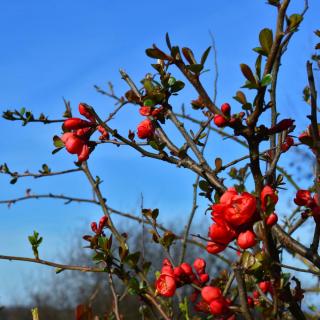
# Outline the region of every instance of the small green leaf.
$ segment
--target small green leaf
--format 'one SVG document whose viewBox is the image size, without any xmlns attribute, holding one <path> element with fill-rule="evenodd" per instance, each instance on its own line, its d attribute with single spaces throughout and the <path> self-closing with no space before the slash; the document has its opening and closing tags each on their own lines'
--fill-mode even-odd
<svg viewBox="0 0 320 320">
<path fill-rule="evenodd" d="M 21 107 L 20 114 L 22 116 L 23 116 L 26 110 L 24 107 L 22 109 Z"/>
<path fill-rule="evenodd" d="M 211 46 L 209 46 L 205 51 L 202 56 L 201 59 L 201 65 L 205 66 L 204 65 L 210 52 L 211 48 Z"/>
<path fill-rule="evenodd" d="M 17 182 L 18 178 L 16 177 L 14 177 L 14 178 L 10 180 L 10 184 L 15 184 Z"/>
<path fill-rule="evenodd" d="M 59 148 L 63 148 L 64 146 L 64 144 L 62 140 L 56 135 L 53 137 L 53 143 L 55 147 Z"/>
<path fill-rule="evenodd" d="M 199 183 L 199 188 L 204 191 L 206 192 L 210 191 L 210 186 L 208 182 L 204 180 L 200 180 Z"/>
<path fill-rule="evenodd" d="M 156 47 L 152 48 L 146 49 L 146 55 L 152 58 L 164 60 L 168 60 L 171 58 L 162 51 Z"/>
<path fill-rule="evenodd" d="M 194 64 L 190 65 L 187 65 L 186 68 L 196 74 L 199 74 L 203 69 L 203 65 L 201 64 Z"/>
<path fill-rule="evenodd" d="M 272 75 L 270 74 L 266 74 L 263 78 L 261 82 L 261 86 L 264 87 L 269 85 L 272 81 Z"/>
<path fill-rule="evenodd" d="M 171 86 L 173 86 L 176 81 L 177 80 L 173 77 L 170 77 L 168 81 L 168 85 Z"/>
<path fill-rule="evenodd" d="M 191 49 L 186 47 L 183 47 L 182 50 L 182 52 L 184 56 L 190 65 L 198 64 L 197 63 L 195 59 L 194 55 Z"/>
<path fill-rule="evenodd" d="M 269 54 L 273 43 L 273 34 L 271 29 L 266 28 L 262 30 L 261 31 L 259 35 L 259 40 L 263 51 Z"/>
<path fill-rule="evenodd" d="M 177 92 L 181 90 L 185 87 L 185 83 L 179 80 L 175 82 L 171 87 L 171 92 Z"/>
<path fill-rule="evenodd" d="M 243 74 L 248 81 L 253 84 L 256 84 L 256 80 L 250 68 L 247 64 L 240 64 L 240 67 Z"/>
<path fill-rule="evenodd" d="M 289 26 L 290 30 L 293 30 L 297 28 L 300 23 L 303 19 L 303 17 L 299 14 L 292 14 L 289 18 Z"/>
<path fill-rule="evenodd" d="M 242 104 L 246 104 L 247 102 L 247 100 L 245 94 L 241 91 L 237 91 L 235 96 L 233 98 L 237 101 Z"/>
</svg>

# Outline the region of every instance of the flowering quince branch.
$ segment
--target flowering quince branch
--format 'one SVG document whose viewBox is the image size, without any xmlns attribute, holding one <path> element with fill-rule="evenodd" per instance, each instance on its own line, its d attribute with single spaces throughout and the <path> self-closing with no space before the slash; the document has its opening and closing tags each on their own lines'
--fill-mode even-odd
<svg viewBox="0 0 320 320">
<path fill-rule="evenodd" d="M 306 0 L 302 13 L 288 16 L 289 0 L 268 0 L 268 4 L 277 8 L 277 19 L 274 31 L 267 28 L 260 31 L 259 38 L 260 46 L 253 50 L 258 54 L 254 70 L 247 64 L 239 65 L 246 82 L 243 87 L 254 91 L 251 103 L 242 91 L 236 91 L 235 100 L 241 104 L 242 111 L 234 113 L 235 107 L 226 102 L 219 107 L 216 102 L 216 91 L 212 100 L 200 79 L 210 50 L 210 46 L 198 61 L 190 48 L 173 46 L 167 33 L 166 40 L 169 52 L 165 53 L 155 45 L 145 51 L 148 56 L 158 61 L 151 66 L 156 70 L 156 75 L 148 74 L 142 79 L 141 90 L 124 70 L 120 70 L 121 76 L 130 88 L 123 97 L 116 95 L 110 83 L 108 92 L 96 87 L 97 91 L 115 100 L 115 108 L 104 121 L 89 104 L 80 103 L 78 108 L 81 118 L 72 116 L 70 104 L 65 102 L 64 120 L 50 120 L 42 114 L 37 120 L 32 113 L 24 110 L 5 111 L 3 117 L 12 121 L 53 123 L 62 122 L 62 135 L 54 137 L 55 153 L 64 148 L 69 153 L 77 156 L 77 168 L 53 173 L 46 164 L 39 173 L 23 173 L 11 172 L 6 164 L 0 166 L 0 172 L 12 176 L 11 184 L 23 177 L 40 177 L 66 174 L 77 171 L 84 173 L 94 193 L 94 199 L 76 198 L 52 194 L 31 194 L 29 189 L 25 197 L 0 201 L 9 204 L 29 199 L 51 198 L 90 203 L 101 206 L 103 215 L 99 221 L 91 223 L 91 232 L 82 237 L 94 253 L 93 260 L 102 265 L 103 269 L 87 267 L 60 265 L 64 269 L 99 272 L 106 272 L 113 297 L 113 315 L 117 320 L 122 319 L 121 306 L 127 293 L 136 295 L 145 306 L 157 312 L 162 319 L 178 319 L 174 306 L 175 300 L 169 297 L 179 296 L 181 316 L 188 320 L 201 314 L 207 319 L 233 320 L 239 317 L 250 320 L 255 318 L 278 319 L 305 319 L 309 316 L 301 304 L 304 296 L 299 280 L 284 273 L 283 268 L 318 276 L 320 268 L 320 257 L 318 253 L 320 232 L 319 141 L 319 126 L 317 116 L 317 96 L 311 62 L 307 63 L 308 86 L 304 93 L 311 105 L 310 126 L 299 137 L 299 143 L 294 141 L 295 124 L 293 119 L 278 119 L 276 90 L 281 60 L 288 47 L 290 39 L 297 32 L 309 5 Z M 184 233 L 180 236 L 158 223 L 159 209 L 142 209 L 142 218 L 110 208 L 100 189 L 101 179 L 94 177 L 88 165 L 94 149 L 108 143 L 130 146 L 143 156 L 163 161 L 191 170 L 196 176 L 193 191 L 192 207 Z M 150 263 L 146 261 L 144 252 L 132 252 L 128 234 L 120 232 L 112 217 L 113 213 L 151 226 L 150 233 L 154 242 L 160 245 L 167 256 L 155 277 L 149 273 Z M 303 191 L 278 163 L 291 147 L 296 145 L 308 147 L 315 156 L 316 164 L 314 185 Z M 249 154 L 225 164 L 217 157 L 212 168 L 205 151 L 211 130 L 247 148 Z M 184 88 L 185 83 L 173 77 L 169 71 L 172 66 L 177 68 L 197 92 L 197 96 L 191 103 L 193 109 L 202 111 L 204 121 L 186 115 L 184 108 L 181 115 L 177 113 L 170 99 Z M 211 222 L 207 235 L 196 235 L 207 244 L 189 238 L 190 227 L 197 208 L 198 190 L 210 203 L 207 211 L 211 211 Z M 136 132 L 130 130 L 127 137 L 109 124 L 128 103 L 138 108 L 144 120 L 138 124 Z M 278 201 L 282 197 L 283 175 L 296 190 L 294 202 L 298 207 L 281 227 L 276 208 Z M 206 253 L 223 259 L 229 266 L 218 275 L 211 272 L 204 257 L 194 258 L 192 264 L 184 261 L 189 258 L 186 250 L 187 242 L 200 246 Z M 312 243 L 308 247 L 291 236 L 308 219 L 316 225 Z M 30 238 L 36 259 L 0 255 L 0 259 L 29 261 L 54 266 L 59 264 L 37 259 L 40 242 Z M 307 265 L 310 270 L 284 264 L 280 253 L 284 248 Z M 180 147 L 165 125 L 170 121 L 184 140 Z M 120 297 L 114 282 L 114 275 L 118 277 L 126 288 L 125 293 Z M 180 258 L 175 257 L 172 247 L 177 240 L 182 240 Z M 183 120 L 191 121 L 200 125 L 196 133 L 188 129 Z M 261 124 L 261 116 L 270 110 L 271 125 Z M 191 297 L 182 299 L 180 288 L 192 289 Z M 254 185 L 253 192 L 247 189 L 247 179 L 251 175 Z M 263 141 L 269 141 L 270 149 L 260 152 Z M 99 142 L 92 138 L 96 132 L 100 133 Z M 267 162 L 266 170 L 262 170 L 261 161 Z M 294 223 L 296 215 L 301 212 L 301 219 Z M 228 180 L 223 175 L 229 167 Z M 240 162 L 248 159 L 247 163 L 240 167 Z M 290 279 L 297 284 L 292 289 Z M 193 305 L 194 310 L 190 312 L 189 303 Z"/>
</svg>

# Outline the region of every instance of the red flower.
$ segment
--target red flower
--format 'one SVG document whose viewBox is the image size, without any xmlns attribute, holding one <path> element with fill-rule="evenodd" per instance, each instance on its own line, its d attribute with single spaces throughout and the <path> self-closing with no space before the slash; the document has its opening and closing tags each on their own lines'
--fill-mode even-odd
<svg viewBox="0 0 320 320">
<path fill-rule="evenodd" d="M 65 145 L 66 148 L 69 153 L 78 155 L 78 161 L 84 161 L 88 159 L 89 157 L 90 151 L 88 146 L 87 145 L 87 140 L 80 137 L 75 134 L 75 133 L 71 132 L 67 132 L 62 135 L 61 139 Z"/>
<path fill-rule="evenodd" d="M 80 114 L 82 115 L 92 122 L 95 122 L 95 117 L 91 114 L 90 109 L 88 105 L 84 103 L 80 103 L 78 109 Z"/>
<path fill-rule="evenodd" d="M 277 223 L 278 219 L 278 217 L 276 213 L 271 213 L 266 219 L 266 226 L 267 224 L 270 228 L 271 227 L 275 224 Z"/>
<path fill-rule="evenodd" d="M 247 249 L 250 248 L 256 244 L 255 235 L 253 231 L 249 230 L 242 232 L 238 235 L 237 242 L 238 246 L 243 249 Z"/>
<path fill-rule="evenodd" d="M 269 204 L 275 205 L 278 201 L 278 197 L 275 190 L 273 189 L 268 185 L 266 185 L 262 190 L 260 197 L 261 201 L 261 207 L 263 211 L 267 211 L 266 210 Z"/>
<path fill-rule="evenodd" d="M 151 121 L 152 120 L 147 119 L 143 121 L 138 125 L 137 130 L 138 131 L 137 134 L 140 139 L 144 139 L 151 138 L 153 135 L 155 130 L 153 125 Z"/>
<path fill-rule="evenodd" d="M 214 220 L 216 217 L 218 221 L 224 220 L 231 227 L 236 228 L 249 222 L 256 210 L 256 200 L 254 196 L 249 193 L 245 192 L 238 194 L 234 188 L 230 188 L 221 196 L 219 204 L 214 204 L 212 207 L 212 213 Z"/>
<path fill-rule="evenodd" d="M 176 286 L 176 282 L 173 276 L 166 274 L 161 274 L 157 280 L 156 281 L 156 289 L 159 294 L 166 297 L 170 297 L 174 295 L 175 294 Z"/>
<path fill-rule="evenodd" d="M 306 206 L 312 199 L 310 191 L 306 190 L 298 190 L 295 197 L 294 202 L 299 206 Z"/>
<path fill-rule="evenodd" d="M 67 130 L 75 130 L 90 127 L 92 127 L 93 124 L 91 122 L 78 118 L 68 118 L 68 119 L 64 121 L 63 126 L 64 129 Z"/>
<path fill-rule="evenodd" d="M 202 273 L 204 274 L 200 274 L 199 277 L 200 282 L 203 284 L 209 281 L 209 275 L 206 273 Z"/>
<path fill-rule="evenodd" d="M 216 126 L 220 127 L 224 127 L 226 126 L 228 122 L 226 118 L 224 116 L 217 114 L 215 115 L 213 120 Z"/>
<path fill-rule="evenodd" d="M 222 297 L 222 292 L 220 288 L 212 286 L 204 286 L 201 291 L 201 295 L 202 297 L 205 302 L 209 303 L 214 300 Z"/>
<path fill-rule="evenodd" d="M 224 115 L 229 116 L 230 116 L 231 108 L 230 104 L 229 103 L 225 103 L 221 105 L 221 110 Z"/>
<path fill-rule="evenodd" d="M 226 249 L 227 245 L 221 245 L 214 242 L 208 242 L 206 248 L 208 253 L 212 254 L 216 254 L 220 252 L 221 252 Z"/>
<path fill-rule="evenodd" d="M 97 125 L 97 130 L 101 133 L 101 137 L 100 135 L 99 140 L 109 140 L 109 136 L 110 138 L 109 134 L 105 128 L 103 128 L 100 124 L 98 127 Z"/>
<path fill-rule="evenodd" d="M 229 311 L 228 304 L 224 298 L 218 298 L 220 299 L 213 300 L 210 304 L 210 310 L 211 314 L 216 315 L 221 315 L 226 313 Z"/>
<path fill-rule="evenodd" d="M 152 108 L 149 106 L 141 106 L 139 110 L 139 113 L 143 116 L 150 116 L 152 111 Z"/>
<path fill-rule="evenodd" d="M 271 282 L 269 281 L 263 281 L 258 284 L 259 286 L 259 287 L 263 293 L 266 293 L 272 289 L 271 286 Z"/>
<path fill-rule="evenodd" d="M 213 223 L 210 227 L 208 236 L 215 242 L 219 244 L 226 245 L 235 238 L 236 234 L 234 230 L 230 228 L 227 224 L 222 221 L 218 223 Z"/>
<path fill-rule="evenodd" d="M 278 133 L 285 130 L 289 129 L 294 123 L 295 120 L 289 119 L 284 119 L 282 120 L 274 126 L 269 129 L 269 133 L 271 134 Z"/>
<path fill-rule="evenodd" d="M 194 260 L 193 266 L 194 268 L 199 275 L 204 273 L 205 271 L 206 265 L 206 261 L 204 259 L 198 258 Z"/>
</svg>

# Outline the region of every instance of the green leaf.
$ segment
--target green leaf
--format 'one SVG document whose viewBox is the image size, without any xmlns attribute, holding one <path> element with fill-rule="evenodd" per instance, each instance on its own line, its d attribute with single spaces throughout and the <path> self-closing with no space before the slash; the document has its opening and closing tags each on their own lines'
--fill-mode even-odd
<svg viewBox="0 0 320 320">
<path fill-rule="evenodd" d="M 261 77 L 261 66 L 262 56 L 260 53 L 256 60 L 255 66 L 256 70 L 256 74 L 259 80 Z"/>
<path fill-rule="evenodd" d="M 202 56 L 201 59 L 201 63 L 200 61 L 201 65 L 205 66 L 204 65 L 210 52 L 211 48 L 211 46 L 209 46 L 205 51 Z"/>
<path fill-rule="evenodd" d="M 175 82 L 171 87 L 171 92 L 177 92 L 181 90 L 185 87 L 185 83 L 179 80 Z"/>
<path fill-rule="evenodd" d="M 14 177 L 14 178 L 10 180 L 10 184 L 15 184 L 17 182 L 18 178 L 16 177 Z"/>
<path fill-rule="evenodd" d="M 57 148 L 52 151 L 52 154 L 54 154 L 58 152 L 64 148 L 61 147 L 59 148 Z"/>
<path fill-rule="evenodd" d="M 235 96 L 233 98 L 237 101 L 242 104 L 246 104 L 247 102 L 247 100 L 245 94 L 241 91 L 237 91 Z"/>
<path fill-rule="evenodd" d="M 169 49 L 170 51 L 172 48 L 171 43 L 168 32 L 166 34 L 166 42 Z"/>
<path fill-rule="evenodd" d="M 199 183 L 199 188 L 203 191 L 207 192 L 210 191 L 210 186 L 208 182 L 204 180 L 200 180 Z"/>
<path fill-rule="evenodd" d="M 187 65 L 186 68 L 196 74 L 199 74 L 203 69 L 203 65 L 201 64 L 194 64 L 190 65 Z"/>
<path fill-rule="evenodd" d="M 269 85 L 272 81 L 272 75 L 270 74 L 266 74 L 263 78 L 261 82 L 261 86 L 264 87 Z"/>
<path fill-rule="evenodd" d="M 253 51 L 257 52 L 259 55 L 268 56 L 267 52 L 266 52 L 260 47 L 255 47 L 257 48 L 253 48 Z"/>
<path fill-rule="evenodd" d="M 243 74 L 248 81 L 253 84 L 256 84 L 256 80 L 253 74 L 251 69 L 250 68 L 247 64 L 240 64 L 240 67 Z"/>
<path fill-rule="evenodd" d="M 171 86 L 173 86 L 176 81 L 177 80 L 173 77 L 170 77 L 168 81 L 168 85 Z"/>
<path fill-rule="evenodd" d="M 188 63 L 192 65 L 197 64 L 196 60 L 195 59 L 194 55 L 191 49 L 186 47 L 184 47 L 181 49 L 184 56 L 188 62 Z"/>
<path fill-rule="evenodd" d="M 62 140 L 56 135 L 53 137 L 53 143 L 55 147 L 59 148 L 63 148 L 64 146 L 64 144 Z"/>
<path fill-rule="evenodd" d="M 164 60 L 168 60 L 171 58 L 162 51 L 156 47 L 152 48 L 146 49 L 146 55 L 152 58 Z"/>
<path fill-rule="evenodd" d="M 21 107 L 20 114 L 22 116 L 23 116 L 26 110 L 24 107 L 22 109 Z"/>
<path fill-rule="evenodd" d="M 262 30 L 261 31 L 259 35 L 259 39 L 261 46 L 263 50 L 264 51 L 268 54 L 269 54 L 272 46 L 273 40 L 273 34 L 271 29 L 266 28 Z"/>
<path fill-rule="evenodd" d="M 299 14 L 292 14 L 289 18 L 289 26 L 290 30 L 293 30 L 298 27 L 298 26 L 303 19 L 303 17 Z"/>
</svg>

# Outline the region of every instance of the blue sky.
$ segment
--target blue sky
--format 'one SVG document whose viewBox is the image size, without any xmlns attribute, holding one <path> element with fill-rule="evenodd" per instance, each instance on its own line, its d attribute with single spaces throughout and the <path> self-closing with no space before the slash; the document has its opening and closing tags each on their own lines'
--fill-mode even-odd
<svg viewBox="0 0 320 320">
<path fill-rule="evenodd" d="M 148 72 L 152 71 L 150 65 L 153 61 L 144 55 L 144 50 L 154 43 L 165 49 L 164 35 L 168 31 L 174 44 L 191 47 L 198 58 L 210 44 L 209 29 L 214 34 L 218 52 L 219 76 L 217 104 L 230 101 L 235 111 L 238 106 L 231 98 L 244 82 L 239 69 L 239 63 L 253 64 L 256 54 L 250 49 L 258 45 L 258 33 L 263 27 L 274 27 L 275 10 L 261 0 L 199 1 L 122 1 L 31 1 L 14 0 L 0 3 L 1 50 L 0 55 L 0 110 L 25 107 L 37 114 L 43 112 L 51 118 L 60 118 L 64 107 L 62 97 L 69 99 L 75 110 L 81 100 L 94 106 L 100 115 L 108 115 L 114 103 L 94 91 L 93 85 L 106 86 L 107 81 L 112 81 L 119 96 L 128 89 L 118 74 L 119 68 L 124 68 L 137 83 Z M 144 195 L 146 207 L 159 207 L 164 221 L 171 217 L 183 224 L 190 209 L 193 175 L 185 171 L 147 159 L 143 159 L 136 153 L 124 147 L 104 146 L 97 149 L 90 159 L 89 164 L 104 181 L 102 188 L 110 205 L 123 211 L 138 210 L 141 191 Z M 31 255 L 31 250 L 26 240 L 35 228 L 46 238 L 40 251 L 43 258 L 54 260 L 56 256 L 70 240 L 76 230 L 84 230 L 90 221 L 97 219 L 101 214 L 97 208 L 87 205 L 72 204 L 67 206 L 58 201 L 43 200 L 19 203 L 9 209 L 4 206 L 0 207 L 0 254 Z M 52 136 L 60 132 L 60 125 L 45 126 L 38 124 L 23 127 L 19 124 L 0 119 L 0 138 L 1 162 L 6 162 L 13 171 L 36 171 L 46 162 L 54 171 L 73 167 L 74 158 L 63 151 L 52 156 Z M 293 117 L 301 121 L 298 129 L 302 130 L 306 124 L 305 116 L 308 110 L 301 99 L 301 91 L 306 83 L 305 62 L 313 51 L 315 40 L 312 31 L 319 27 L 318 14 L 320 10 L 320 2 L 313 0 L 300 32 L 295 36 L 283 62 L 283 70 L 279 80 L 279 108 L 284 117 Z M 35 193 L 63 193 L 68 195 L 90 197 L 91 191 L 84 177 L 79 172 L 68 176 L 37 180 L 25 179 L 11 186 L 8 177 L 0 176 L 1 189 L 0 198 L 7 199 L 22 195 L 28 187 Z M 22 291 L 29 275 L 49 270 L 45 268 L 27 264 L 0 261 L 0 304 L 24 303 Z M 244 149 L 232 147 L 228 141 L 222 144 L 219 137 L 213 135 L 208 155 L 212 160 L 219 154 L 226 161 L 246 153 Z M 134 129 L 141 118 L 137 113 L 137 108 L 129 105 L 112 124 L 125 132 L 130 128 Z M 195 98 L 197 94 L 187 85 L 182 94 L 171 101 L 176 109 Z M 213 73 L 207 73 L 202 77 L 209 92 L 213 92 Z M 290 14 L 301 11 L 304 1 L 294 1 Z M 213 62 L 211 54 L 207 66 L 212 70 Z M 182 76 L 176 73 L 176 77 L 183 80 Z M 203 211 L 199 210 L 198 215 L 202 217 Z"/>
</svg>

